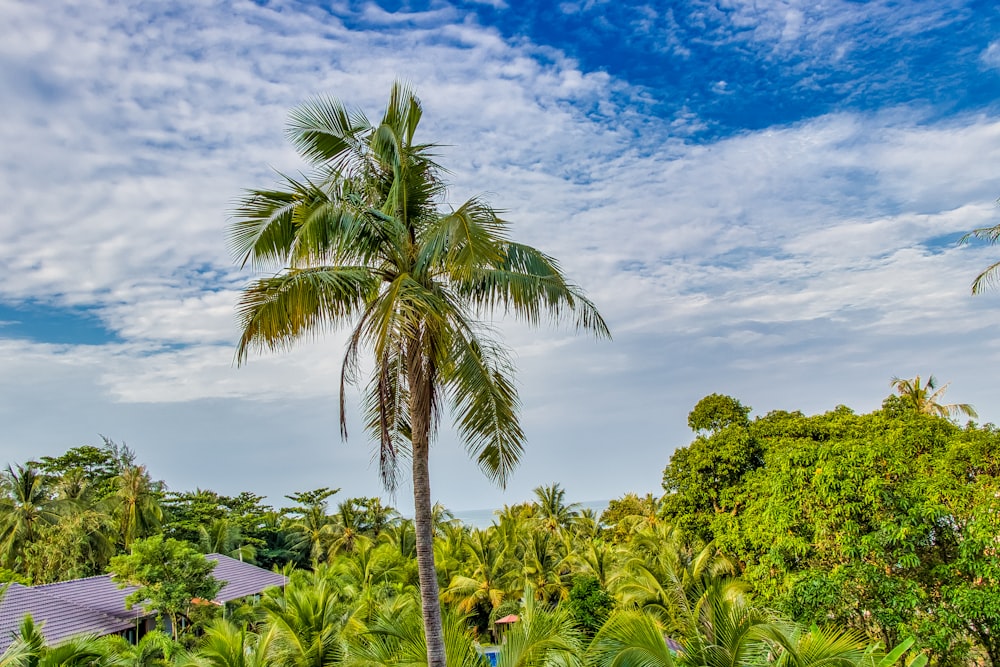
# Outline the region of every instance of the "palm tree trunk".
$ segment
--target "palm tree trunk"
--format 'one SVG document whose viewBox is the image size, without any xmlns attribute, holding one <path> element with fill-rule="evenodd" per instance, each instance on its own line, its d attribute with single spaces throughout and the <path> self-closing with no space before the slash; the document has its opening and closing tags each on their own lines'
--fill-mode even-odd
<svg viewBox="0 0 1000 667">
<path fill-rule="evenodd" d="M 434 560 L 432 507 L 429 474 L 429 441 L 432 404 L 430 381 L 418 355 L 411 353 L 409 361 L 410 411 L 412 455 L 412 476 L 414 496 L 414 519 L 421 606 L 428 658 L 428 667 L 446 667 L 446 662 L 440 606 L 439 591 Z"/>
</svg>

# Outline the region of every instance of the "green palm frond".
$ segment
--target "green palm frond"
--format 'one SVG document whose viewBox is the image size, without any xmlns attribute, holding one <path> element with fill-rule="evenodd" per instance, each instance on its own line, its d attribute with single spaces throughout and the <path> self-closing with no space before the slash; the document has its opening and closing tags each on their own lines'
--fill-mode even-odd
<svg viewBox="0 0 1000 667">
<path fill-rule="evenodd" d="M 297 107 L 290 112 L 286 135 L 303 157 L 312 164 L 340 166 L 342 161 L 363 150 L 364 135 L 371 129 L 371 124 L 360 110 L 349 111 L 342 102 L 334 98 L 320 97 L 309 101 Z"/>
<path fill-rule="evenodd" d="M 525 436 L 517 418 L 520 405 L 513 379 L 513 365 L 505 349 L 482 336 L 454 335 L 451 355 L 452 363 L 447 368 L 443 380 L 448 388 L 453 412 L 457 417 L 457 427 L 467 450 L 488 477 L 503 486 L 523 452 Z"/>
<path fill-rule="evenodd" d="M 992 264 L 975 277 L 971 287 L 971 291 L 973 295 L 979 294 L 996 285 L 1000 280 L 1000 261 Z M 985 241 L 993 245 L 997 244 L 1000 239 L 1000 225 L 990 227 L 978 228 L 961 237 L 958 243 L 966 243 L 973 238 Z"/>
<path fill-rule="evenodd" d="M 361 267 L 321 267 L 309 269 L 291 269 L 282 275 L 253 281 L 245 290 L 237 307 L 243 332 L 237 351 L 237 361 L 243 364 L 250 349 L 285 349 L 301 336 L 335 328 L 361 308 L 375 284 L 370 272 Z"/>
<path fill-rule="evenodd" d="M 505 245 L 503 259 L 496 265 L 483 267 L 475 277 L 457 286 L 458 291 L 478 307 L 485 310 L 501 307 L 532 325 L 538 325 L 546 315 L 559 322 L 568 313 L 573 313 L 577 329 L 590 331 L 600 338 L 610 338 L 610 331 L 594 305 L 577 286 L 567 283 L 554 259 L 529 246 L 511 242 Z"/>
<path fill-rule="evenodd" d="M 587 664 L 593 667 L 674 667 L 676 660 L 657 624 L 647 615 L 637 611 L 620 611 L 612 614 L 595 637 L 587 652 Z"/>
</svg>

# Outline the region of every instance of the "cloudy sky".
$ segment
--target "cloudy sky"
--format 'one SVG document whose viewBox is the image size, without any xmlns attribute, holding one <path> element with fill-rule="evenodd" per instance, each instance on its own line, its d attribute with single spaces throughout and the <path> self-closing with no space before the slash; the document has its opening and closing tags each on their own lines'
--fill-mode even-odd
<svg viewBox="0 0 1000 667">
<path fill-rule="evenodd" d="M 672 450 L 691 441 L 685 416 L 702 396 L 715 392 L 736 395 L 758 415 L 777 409 L 823 412 L 843 403 L 862 413 L 878 407 L 893 376 L 937 375 L 953 401 L 973 403 L 984 421 L 999 421 L 1000 292 L 970 297 L 972 277 L 1000 256 L 1000 247 L 956 244 L 964 231 L 1000 223 L 1000 12 L 992 2 L 949 0 L 872 1 L 724 0 L 535 2 L 528 0 L 393 2 L 13 0 L 0 4 L 0 394 L 0 462 L 19 462 L 107 438 L 126 442 L 170 489 L 253 490 L 281 505 L 283 494 L 324 486 L 343 487 L 342 496 L 380 493 L 370 445 L 357 427 L 346 444 L 337 435 L 336 392 L 342 341 L 334 335 L 234 367 L 235 301 L 246 279 L 225 249 L 229 212 L 244 189 L 273 185 L 276 170 L 295 174 L 303 165 L 282 135 L 289 108 L 318 95 L 336 96 L 377 118 L 394 78 L 412 83 L 426 107 L 419 139 L 441 143 L 441 162 L 451 170 L 451 204 L 481 192 L 512 221 L 515 236 L 554 255 L 601 308 L 615 340 L 598 342 L 557 327 L 534 330 L 498 321 L 516 355 L 528 449 L 506 492 L 489 486 L 447 428 L 432 451 L 432 482 L 437 499 L 456 510 L 494 507 L 528 498 L 534 486 L 559 481 L 578 502 L 656 490 Z M 395 501 L 406 512 L 411 505 L 404 487 Z"/>
</svg>

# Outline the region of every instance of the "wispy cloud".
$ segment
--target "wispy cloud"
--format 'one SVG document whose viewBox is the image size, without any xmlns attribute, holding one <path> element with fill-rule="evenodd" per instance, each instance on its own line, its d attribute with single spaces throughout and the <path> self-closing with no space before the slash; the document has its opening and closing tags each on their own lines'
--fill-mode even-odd
<svg viewBox="0 0 1000 667">
<path fill-rule="evenodd" d="M 986 417 L 997 390 L 979 371 L 1000 356 L 988 333 L 1000 323 L 994 300 L 968 298 L 968 283 L 995 249 L 941 244 L 939 238 L 996 222 L 994 166 L 1000 158 L 1000 120 L 981 109 L 943 119 L 925 104 L 836 112 L 694 142 L 689 138 L 707 123 L 694 95 L 668 114 L 655 115 L 657 93 L 527 37 L 511 38 L 447 4 L 428 12 L 392 15 L 372 5 L 319 8 L 286 1 L 264 4 L 134 3 L 81 3 L 59 12 L 40 4 L 14 3 L 0 9 L 11 36 L 0 45 L 6 121 L 0 128 L 0 268 L 0 301 L 88 307 L 119 340 L 105 345 L 51 345 L 42 341 L 0 339 L 0 406 L 36 423 L 55 404 L 67 415 L 61 430 L 48 430 L 36 442 L 64 448 L 96 432 L 124 438 L 163 467 L 157 473 L 180 484 L 220 487 L 210 473 L 183 464 L 215 438 L 222 450 L 271 473 L 223 482 L 274 494 L 329 483 L 332 474 L 370 480 L 355 493 L 376 492 L 366 449 L 333 449 L 340 334 L 304 344 L 292 354 L 255 358 L 243 369 L 233 367 L 234 305 L 244 279 L 225 250 L 227 213 L 244 188 L 272 185 L 275 169 L 293 173 L 303 167 L 281 134 L 288 108 L 317 94 L 333 94 L 377 114 L 394 77 L 412 81 L 426 105 L 424 139 L 441 141 L 441 161 L 452 170 L 451 203 L 485 191 L 511 221 L 516 235 L 554 255 L 598 303 L 612 324 L 616 342 L 601 346 L 562 330 L 536 332 L 498 318 L 517 352 L 531 451 L 509 494 L 559 478 L 581 499 L 656 487 L 670 448 L 687 440 L 683 416 L 703 394 L 733 392 L 758 408 L 823 409 L 843 401 L 868 410 L 887 394 L 889 376 L 931 371 L 955 383 L 956 399 L 977 403 Z M 730 3 L 672 18 L 641 7 L 636 39 L 672 22 L 689 31 L 701 20 L 703 40 L 752 45 L 756 57 L 846 58 L 879 19 L 885 40 L 922 35 L 962 16 L 962 7 L 938 7 L 930 15 L 873 2 L 867 18 L 854 3 L 833 3 L 822 13 L 806 3 Z M 441 495 L 452 506 L 489 505 L 506 496 L 487 491 L 446 432 L 437 465 L 453 472 Z M 295 452 L 320 451 L 328 471 L 272 469 L 274 446 L 292 437 Z M 611 446 L 627 447 L 630 456 L 592 466 L 572 463 Z M 22 458 L 25 422 L 0 447 L 8 459 Z M 674 55 L 700 47 L 675 34 Z M 726 77 L 734 98 L 749 84 Z M 289 428 L 281 413 L 294 412 L 302 427 Z"/>
</svg>

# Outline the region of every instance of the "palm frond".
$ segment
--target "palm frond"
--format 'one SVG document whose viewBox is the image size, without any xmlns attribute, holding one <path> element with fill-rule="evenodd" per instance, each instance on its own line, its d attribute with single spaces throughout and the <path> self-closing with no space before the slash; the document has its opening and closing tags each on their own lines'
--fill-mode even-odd
<svg viewBox="0 0 1000 667">
<path fill-rule="evenodd" d="M 664 637 L 656 623 L 648 616 L 638 611 L 620 611 L 613 614 L 605 623 L 592 642 L 587 653 L 587 663 L 595 667 L 673 667 L 676 663 Z"/>
<path fill-rule="evenodd" d="M 482 336 L 475 337 L 457 331 L 452 340 L 451 363 L 442 379 L 448 389 L 453 413 L 457 421 L 457 427 L 468 452 L 473 456 L 486 476 L 503 486 L 522 455 L 525 437 L 518 418 L 520 404 L 513 378 L 514 368 L 505 349 Z"/>
<path fill-rule="evenodd" d="M 376 285 L 370 271 L 363 267 L 320 267 L 308 269 L 291 269 L 279 276 L 254 281 L 245 289 L 237 308 L 243 333 L 237 349 L 237 362 L 244 363 L 250 348 L 283 349 L 305 334 L 315 335 L 320 331 L 334 328 L 360 309 Z"/>
<path fill-rule="evenodd" d="M 610 330 L 594 305 L 577 286 L 567 283 L 554 259 L 529 246 L 516 243 L 507 243 L 502 261 L 495 266 L 484 268 L 473 278 L 458 285 L 457 290 L 480 308 L 491 310 L 500 306 L 532 325 L 539 325 L 544 314 L 557 321 L 571 313 L 577 329 L 593 331 L 599 338 L 610 338 Z"/>
<path fill-rule="evenodd" d="M 357 154 L 363 151 L 362 143 L 364 134 L 371 128 L 370 123 L 360 110 L 350 111 L 336 98 L 320 97 L 309 101 L 293 109 L 290 114 L 286 134 L 303 157 L 314 164 L 334 164 L 339 166 L 350 153 Z"/>
</svg>

